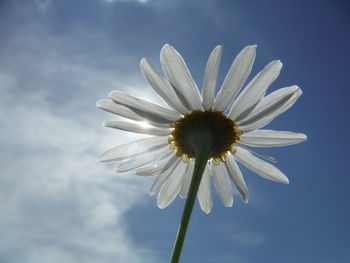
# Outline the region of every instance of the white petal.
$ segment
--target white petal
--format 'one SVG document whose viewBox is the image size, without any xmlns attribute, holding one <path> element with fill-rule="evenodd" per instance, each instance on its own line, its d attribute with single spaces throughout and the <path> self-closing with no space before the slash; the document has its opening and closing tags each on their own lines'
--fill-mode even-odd
<svg viewBox="0 0 350 263">
<path fill-rule="evenodd" d="M 233 205 L 232 187 L 232 183 L 229 175 L 224 163 L 222 162 L 221 162 L 217 165 L 211 165 L 214 182 L 214 184 L 219 194 L 221 200 L 225 206 L 230 207 Z"/>
<path fill-rule="evenodd" d="M 168 80 L 158 75 L 145 58 L 143 58 L 140 63 L 142 73 L 147 80 L 159 96 L 171 107 L 179 112 L 185 115 L 188 111 L 185 107 L 181 102 L 178 97 L 170 83 L 169 84 Z"/>
<path fill-rule="evenodd" d="M 264 154 L 258 152 L 253 150 L 249 147 L 245 146 L 247 145 L 242 144 L 239 142 L 237 142 L 236 146 L 238 146 L 248 151 L 252 154 L 258 157 L 266 160 L 272 163 L 277 163 L 277 161 L 274 157 Z"/>
<path fill-rule="evenodd" d="M 237 124 L 242 125 L 248 125 L 255 121 L 257 117 L 262 116 L 264 116 L 274 111 L 274 110 L 282 105 L 291 98 L 292 95 L 299 90 L 299 87 L 295 85 L 293 86 L 288 87 L 284 88 L 281 88 L 269 94 L 261 99 L 260 101 L 252 111 L 245 117 L 241 120 L 237 121 Z"/>
<path fill-rule="evenodd" d="M 216 97 L 215 105 L 215 109 L 218 111 L 225 112 L 230 106 L 233 102 L 234 99 L 237 95 L 241 89 L 251 71 L 255 59 L 256 53 L 256 45 L 251 45 L 253 46 L 248 46 L 243 49 L 237 56 L 233 62 L 228 73 L 227 74 L 221 88 Z"/>
<path fill-rule="evenodd" d="M 258 147 L 264 147 L 283 146 L 295 144 L 305 141 L 308 138 L 304 134 L 287 131 L 264 130 L 256 130 L 244 134 L 240 136 L 240 143 L 251 146 Z"/>
<path fill-rule="evenodd" d="M 169 123 L 162 123 L 151 121 L 142 117 L 130 109 L 111 100 L 98 100 L 96 104 L 97 107 L 109 112 L 113 113 L 126 118 L 133 120 L 146 122 L 154 126 L 159 127 L 169 127 Z"/>
<path fill-rule="evenodd" d="M 237 146 L 236 149 L 235 158 L 241 163 L 249 169 L 261 176 L 269 180 L 270 180 L 282 183 L 288 184 L 289 182 L 288 178 L 278 169 L 270 163 L 266 162 L 255 156 L 247 150 Z"/>
<path fill-rule="evenodd" d="M 162 209 L 168 206 L 176 197 L 180 190 L 183 177 L 184 177 L 187 166 L 187 164 L 186 164 L 181 161 L 180 161 L 174 171 L 163 185 L 158 195 L 157 203 L 158 207 Z"/>
<path fill-rule="evenodd" d="M 156 163 L 158 166 L 158 163 L 166 159 L 168 159 L 168 157 L 173 157 L 174 155 L 176 156 L 174 152 L 174 150 L 170 148 L 170 145 L 169 148 L 170 149 L 171 149 L 171 150 L 168 156 L 162 156 L 157 159 Z"/>
<path fill-rule="evenodd" d="M 112 91 L 109 95 L 112 99 L 114 101 L 119 104 L 123 105 L 127 107 L 142 117 L 148 120 L 161 123 L 170 123 L 175 121 L 181 117 L 180 114 L 172 110 L 168 109 L 147 101 L 133 97 L 124 93 L 117 91 Z"/>
<path fill-rule="evenodd" d="M 142 167 L 135 170 L 135 174 L 139 176 L 143 176 L 147 177 L 150 176 L 154 176 L 159 175 L 161 169 L 158 167 L 154 165 L 152 165 L 150 166 Z"/>
<path fill-rule="evenodd" d="M 226 166 L 230 176 L 236 187 L 244 202 L 247 203 L 249 199 L 248 191 L 242 174 L 234 158 L 230 152 L 226 156 Z"/>
<path fill-rule="evenodd" d="M 290 108 L 303 93 L 299 87 L 292 95 L 288 96 L 283 100 L 280 100 L 275 103 L 274 104 L 272 98 L 276 96 L 276 94 L 279 90 L 272 93 L 263 98 L 256 107 L 249 115 L 250 117 L 247 116 L 247 120 L 239 124 L 239 129 L 245 132 L 247 132 L 258 129 L 265 126 L 275 118 Z M 266 108 L 266 104 L 272 103 L 270 107 L 266 110 L 260 110 Z"/>
<path fill-rule="evenodd" d="M 180 197 L 183 198 L 187 198 L 190 186 L 192 179 L 194 167 L 195 162 L 192 160 L 190 160 L 187 166 L 188 166 L 187 170 L 186 171 L 185 177 L 184 177 L 180 193 Z"/>
<path fill-rule="evenodd" d="M 246 88 L 242 91 L 234 102 L 229 113 L 229 117 L 233 120 L 237 121 L 245 117 L 254 107 L 261 99 L 264 96 L 267 89 L 273 82 L 278 76 L 282 67 L 282 63 L 278 60 L 271 62 L 250 81 Z"/>
<path fill-rule="evenodd" d="M 168 162 L 166 162 L 161 171 L 161 173 L 165 172 L 166 171 L 172 167 L 179 159 L 174 153 L 172 156 L 171 154 L 171 157 Z"/>
<path fill-rule="evenodd" d="M 145 152 L 150 152 L 168 144 L 168 140 L 166 136 L 160 137 L 156 136 L 156 137 L 145 138 L 128 143 L 117 146 L 106 151 L 99 156 L 99 161 L 103 162 L 112 161 L 116 161 L 132 157 Z"/>
<path fill-rule="evenodd" d="M 139 168 L 135 170 L 135 174 L 141 176 L 151 176 L 159 174 L 165 171 L 166 166 L 167 164 L 169 168 L 173 163 L 172 162 L 169 166 L 169 161 L 173 160 L 174 163 L 177 160 L 174 158 L 174 154 L 173 151 L 170 150 L 168 154 L 165 155 L 158 158 L 154 164 L 154 165 Z"/>
<path fill-rule="evenodd" d="M 99 108 L 104 110 L 118 115 L 126 118 L 138 121 L 140 121 L 144 120 L 144 119 L 134 112 L 126 107 L 118 104 L 114 102 L 111 100 L 100 100 L 96 102 L 96 106 Z"/>
<path fill-rule="evenodd" d="M 207 165 L 204 172 L 198 191 L 198 199 L 202 210 L 206 213 L 210 213 L 212 207 L 211 188 L 211 181 L 210 183 L 211 178 L 211 174 L 209 165 Z"/>
<path fill-rule="evenodd" d="M 203 84 L 202 93 L 203 102 L 202 102 L 204 109 L 209 110 L 213 108 L 214 102 L 215 92 L 220 66 L 221 58 L 223 50 L 223 47 L 219 45 L 220 46 L 216 46 L 210 55 L 207 63 L 204 76 L 204 80 Z"/>
<path fill-rule="evenodd" d="M 134 122 L 116 121 L 105 121 L 103 126 L 127 131 L 135 133 L 139 133 L 144 134 L 162 136 L 167 136 L 171 133 L 169 128 L 164 128 L 149 126 L 145 126 L 141 123 Z"/>
<path fill-rule="evenodd" d="M 178 158 L 171 158 L 167 164 L 168 165 L 164 166 L 160 174 L 156 176 L 156 178 L 149 192 L 152 195 L 157 191 L 162 184 L 172 173 L 177 165 L 181 160 Z M 175 154 L 174 156 L 176 157 Z"/>
<path fill-rule="evenodd" d="M 182 57 L 174 48 L 167 44 L 162 47 L 160 56 L 160 60 L 164 71 L 168 79 L 173 86 L 178 95 L 185 103 L 186 108 L 193 110 L 199 110 L 202 108 L 200 95 L 197 87 Z"/>
<path fill-rule="evenodd" d="M 135 156 L 128 160 L 122 162 L 117 165 L 117 171 L 118 173 L 130 171 L 135 169 L 136 168 L 140 167 L 155 161 L 159 156 L 166 154 L 169 150 L 168 145 L 157 150 L 152 152 L 148 152 Z"/>
</svg>

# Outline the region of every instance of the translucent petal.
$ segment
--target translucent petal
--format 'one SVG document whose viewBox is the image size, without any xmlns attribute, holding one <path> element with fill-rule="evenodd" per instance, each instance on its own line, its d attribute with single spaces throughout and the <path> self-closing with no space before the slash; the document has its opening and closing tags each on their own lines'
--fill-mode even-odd
<svg viewBox="0 0 350 263">
<path fill-rule="evenodd" d="M 250 146 L 259 147 L 266 147 L 283 146 L 295 144 L 305 141 L 307 138 L 305 134 L 286 131 L 264 130 L 255 130 L 244 134 L 240 136 L 240 143 Z"/>
<path fill-rule="evenodd" d="M 146 177 L 151 176 L 155 176 L 159 174 L 161 170 L 161 169 L 153 164 L 153 165 L 142 167 L 135 170 L 135 174 L 139 176 L 144 176 Z"/>
<path fill-rule="evenodd" d="M 202 210 L 206 213 L 210 213 L 212 207 L 211 188 L 211 174 L 209 165 L 207 165 L 203 174 L 203 176 L 199 187 L 198 194 L 198 199 Z"/>
<path fill-rule="evenodd" d="M 127 107 L 142 117 L 148 120 L 160 123 L 170 123 L 175 121 L 181 117 L 179 113 L 172 110 L 168 109 L 147 101 L 137 98 L 133 97 L 122 92 L 116 91 L 112 91 L 109 95 L 112 99 L 114 101 L 119 104 L 123 105 Z"/>
<path fill-rule="evenodd" d="M 278 76 L 282 67 L 282 63 L 278 60 L 271 62 L 251 80 L 244 90 L 242 91 L 234 102 L 231 108 L 230 112 L 228 116 L 233 120 L 238 121 L 245 117 L 254 107 L 261 99 L 264 96 L 267 89 L 273 82 Z"/>
<path fill-rule="evenodd" d="M 100 155 L 99 160 L 100 162 L 116 161 L 132 157 L 141 154 L 145 152 L 150 152 L 168 144 L 168 140 L 166 136 L 161 137 L 157 136 L 155 137 L 145 138 L 117 146 L 106 151 Z"/>
<path fill-rule="evenodd" d="M 214 182 L 214 184 L 219 194 L 221 200 L 225 206 L 230 207 L 233 205 L 232 187 L 232 183 L 229 175 L 225 165 L 222 161 L 217 165 L 211 165 Z"/>
<path fill-rule="evenodd" d="M 202 97 L 203 101 L 202 104 L 204 108 L 204 109 L 208 110 L 212 109 L 214 105 L 215 91 L 219 73 L 221 58 L 223 50 L 223 46 L 216 46 L 210 55 L 206 66 L 202 91 Z"/>
<path fill-rule="evenodd" d="M 293 95 L 300 88 L 297 86 L 292 86 L 290 87 L 282 88 L 277 90 L 262 98 L 260 101 L 252 111 L 245 117 L 241 120 L 236 122 L 239 125 L 249 125 L 253 123 L 260 118 L 269 114 L 274 111 L 289 100 Z"/>
<path fill-rule="evenodd" d="M 180 159 L 174 154 L 172 155 L 171 156 L 171 157 L 168 162 L 165 163 L 161 171 L 161 173 L 165 172 L 166 171 L 172 167 L 174 163 L 175 163 Z"/>
<path fill-rule="evenodd" d="M 255 156 L 247 150 L 237 146 L 236 149 L 235 158 L 241 163 L 245 166 L 252 171 L 265 178 L 266 179 L 282 183 L 288 184 L 289 182 L 288 178 L 278 169 L 270 163 L 266 162 Z"/>
<path fill-rule="evenodd" d="M 164 146 L 166 147 L 162 147 L 157 150 L 152 152 L 148 152 L 135 156 L 128 160 L 122 162 L 117 165 L 117 171 L 118 173 L 130 171 L 135 169 L 136 168 L 143 166 L 147 164 L 155 161 L 159 156 L 167 154 L 169 150 L 168 146 Z"/>
<path fill-rule="evenodd" d="M 157 191 L 162 184 L 172 173 L 177 165 L 181 160 L 178 158 L 172 158 L 162 170 L 160 174 L 156 176 L 156 178 L 149 192 L 152 195 Z"/>
<path fill-rule="evenodd" d="M 174 154 L 173 151 L 169 150 L 171 151 L 167 154 L 168 155 L 162 156 L 154 163 L 154 165 L 144 167 L 136 169 L 135 172 L 136 175 L 145 176 L 151 176 L 159 174 L 166 170 L 166 165 L 170 166 L 169 167 L 177 160 L 174 158 Z M 173 163 L 168 164 L 172 159 Z"/>
<path fill-rule="evenodd" d="M 193 110 L 198 110 L 202 109 L 200 94 L 196 85 L 182 57 L 174 48 L 167 44 L 163 46 L 161 51 L 160 58 L 163 69 L 168 79 L 173 86 L 178 95 L 185 103 L 186 108 Z"/>
<path fill-rule="evenodd" d="M 157 203 L 158 207 L 162 209 L 166 207 L 175 199 L 181 188 L 181 185 L 187 166 L 188 165 L 180 161 L 173 172 L 167 180 L 163 185 L 158 195 Z"/>
<path fill-rule="evenodd" d="M 142 117 L 130 109 L 111 100 L 98 100 L 96 104 L 97 107 L 106 111 L 119 115 L 119 116 L 127 118 L 131 120 L 140 121 L 149 123 L 151 125 L 158 127 L 162 127 L 164 128 L 169 127 L 169 123 L 161 123 L 153 121 L 151 121 Z"/>
<path fill-rule="evenodd" d="M 243 49 L 237 56 L 233 62 L 228 73 L 227 74 L 221 88 L 216 97 L 215 104 L 215 109 L 218 111 L 225 112 L 231 105 L 247 79 L 250 73 L 255 59 L 256 53 L 256 45 L 251 45 L 253 46 L 248 46 Z"/>
<path fill-rule="evenodd" d="M 159 96 L 171 107 L 179 112 L 185 115 L 188 111 L 184 105 L 181 102 L 170 83 L 169 84 L 168 80 L 158 75 L 155 71 L 150 65 L 145 58 L 143 58 L 140 63 L 142 73 L 147 80 Z"/>
<path fill-rule="evenodd" d="M 277 163 L 277 161 L 274 157 L 264 154 L 260 153 L 256 151 L 255 151 L 249 147 L 239 142 L 238 141 L 236 145 L 248 151 L 252 154 L 258 157 L 266 160 L 272 163 Z"/>
<path fill-rule="evenodd" d="M 247 203 L 249 199 L 248 191 L 242 174 L 234 158 L 231 153 L 228 153 L 226 157 L 226 167 L 233 182 L 242 198 L 245 203 Z"/>
<path fill-rule="evenodd" d="M 118 115 L 126 118 L 138 121 L 143 121 L 144 119 L 140 116 L 131 110 L 124 106 L 116 103 L 111 100 L 98 100 L 96 104 L 97 107 L 104 110 Z"/>
<path fill-rule="evenodd" d="M 301 89 L 297 89 L 292 95 L 285 100 L 279 101 L 279 103 L 273 104 L 268 111 L 261 111 L 260 109 L 265 105 L 267 100 L 271 99 L 267 97 L 274 95 L 272 93 L 262 99 L 261 101 L 257 106 L 252 112 L 252 116 L 255 116 L 251 122 L 245 122 L 239 125 L 239 129 L 245 132 L 247 132 L 261 128 L 265 126 L 275 118 L 290 108 L 302 94 Z M 263 105 L 259 106 L 260 103 Z"/>
<path fill-rule="evenodd" d="M 171 133 L 169 128 L 163 128 L 143 125 L 143 123 L 134 122 L 116 121 L 105 121 L 103 126 L 127 131 L 135 133 L 136 133 L 159 136 L 167 136 Z"/>
<path fill-rule="evenodd" d="M 194 160 L 190 160 L 187 166 L 188 166 L 186 173 L 184 177 L 180 193 L 180 197 L 183 198 L 187 198 L 191 182 L 193 174 L 194 166 L 195 163 Z"/>
</svg>

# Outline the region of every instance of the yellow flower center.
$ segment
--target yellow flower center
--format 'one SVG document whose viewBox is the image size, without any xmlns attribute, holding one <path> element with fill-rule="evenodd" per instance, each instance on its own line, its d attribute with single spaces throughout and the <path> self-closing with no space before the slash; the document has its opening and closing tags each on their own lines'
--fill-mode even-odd
<svg viewBox="0 0 350 263">
<path fill-rule="evenodd" d="M 216 164 L 220 161 L 224 161 L 226 153 L 230 151 L 235 152 L 234 145 L 239 139 L 242 132 L 239 130 L 237 125 L 232 120 L 228 118 L 221 112 L 206 110 L 202 111 L 200 110 L 196 110 L 185 115 L 180 119 L 174 122 L 171 126 L 173 129 L 169 138 L 169 143 L 175 151 L 177 156 L 182 157 L 184 161 L 188 160 L 190 158 L 195 158 L 196 151 L 204 145 L 206 146 L 210 153 L 210 157 Z"/>
</svg>

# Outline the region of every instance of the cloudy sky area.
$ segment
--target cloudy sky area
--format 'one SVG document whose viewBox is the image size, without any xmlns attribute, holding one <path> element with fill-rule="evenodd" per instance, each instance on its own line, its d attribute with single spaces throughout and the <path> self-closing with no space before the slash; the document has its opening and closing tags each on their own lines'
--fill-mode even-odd
<svg viewBox="0 0 350 263">
<path fill-rule="evenodd" d="M 100 164 L 96 161 L 99 153 L 112 146 L 138 138 L 138 135 L 102 128 L 102 121 L 116 118 L 95 108 L 96 100 L 106 98 L 109 91 L 118 90 L 162 104 L 140 74 L 139 61 L 145 56 L 159 72 L 159 52 L 164 43 L 170 43 L 182 53 L 198 85 L 201 86 L 206 60 L 213 47 L 218 44 L 225 45 L 221 75 L 222 80 L 234 57 L 246 44 L 258 44 L 257 56 L 253 71 L 254 75 L 272 59 L 281 59 L 284 65 L 281 75 L 270 89 L 298 84 L 305 93 L 292 109 L 270 124 L 269 128 L 303 132 L 310 138 L 307 142 L 296 146 L 263 150 L 278 159 L 277 166 L 289 176 L 291 185 L 281 185 L 267 181 L 243 168 L 251 199 L 247 206 L 237 197 L 233 208 L 224 208 L 215 192 L 213 212 L 206 216 L 196 204 L 184 249 L 183 262 L 236 262 L 245 263 L 258 262 L 343 263 L 349 260 L 350 229 L 348 156 L 348 100 L 350 96 L 348 77 L 350 6 L 346 1 L 317 1 L 317 6 L 310 1 L 146 0 L 37 0 L 19 1 L 1 0 L 0 8 L 0 263 L 73 263 L 77 262 L 98 263 L 156 263 L 167 262 L 185 201 L 178 199 L 165 210 L 156 208 L 156 197 L 147 195 L 152 180 L 130 174 L 115 174 L 113 165 Z"/>
</svg>

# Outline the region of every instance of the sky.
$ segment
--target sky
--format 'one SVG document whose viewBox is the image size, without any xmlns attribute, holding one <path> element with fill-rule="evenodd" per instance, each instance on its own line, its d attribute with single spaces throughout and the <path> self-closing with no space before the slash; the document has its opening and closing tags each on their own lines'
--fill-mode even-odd
<svg viewBox="0 0 350 263">
<path fill-rule="evenodd" d="M 104 128 L 102 122 L 117 118 L 96 108 L 96 101 L 107 97 L 110 91 L 117 90 L 161 104 L 162 102 L 143 78 L 139 68 L 139 60 L 145 56 L 160 73 L 159 53 L 162 46 L 167 43 L 173 45 L 184 57 L 195 81 L 201 87 L 206 61 L 212 49 L 219 44 L 224 45 L 219 84 L 221 83 L 235 56 L 246 45 L 258 44 L 257 55 L 250 79 L 271 60 L 280 59 L 283 63 L 282 73 L 268 91 L 297 84 L 303 91 L 303 95 L 292 108 L 269 124 L 268 128 L 306 133 L 309 141 L 294 146 L 263 149 L 263 153 L 276 157 L 278 166 L 290 179 L 290 185 L 283 185 L 265 180 L 242 167 L 250 195 L 250 201 L 245 205 L 235 192 L 234 207 L 226 208 L 220 202 L 217 193 L 213 191 L 214 205 L 211 213 L 207 215 L 201 211 L 197 202 L 194 209 L 182 257 L 182 262 L 195 262 L 250 263 L 257 262 L 342 263 L 349 262 L 350 229 L 348 155 L 349 141 L 347 136 L 349 130 L 348 103 L 350 95 L 349 86 L 350 5 L 345 1 L 324 0 L 314 1 L 173 0 L 34 0 L 20 1 L 1 0 L 0 6 L 0 263 L 71 263 L 75 262 L 100 263 L 159 263 L 168 261 L 185 200 L 178 198 L 168 207 L 162 210 L 156 207 L 156 197 L 147 194 L 153 179 L 138 177 L 132 173 L 116 174 L 114 164 L 102 164 L 97 161 L 98 155 L 109 148 L 141 136 Z"/>
</svg>

